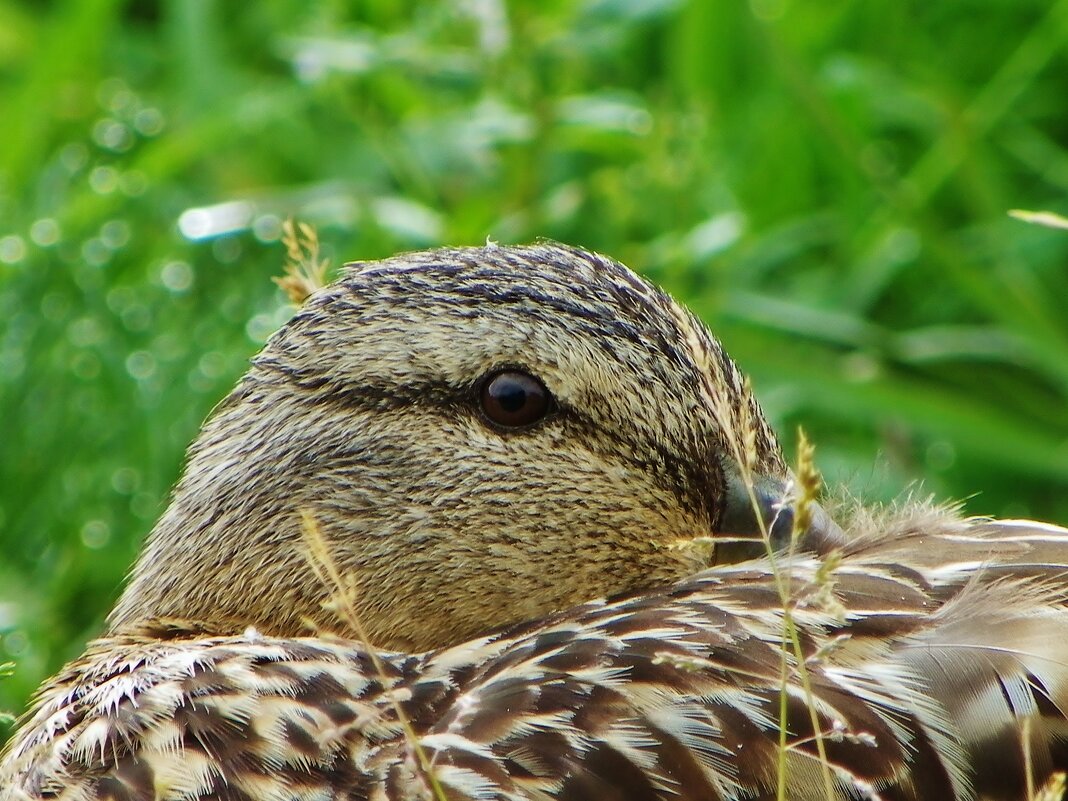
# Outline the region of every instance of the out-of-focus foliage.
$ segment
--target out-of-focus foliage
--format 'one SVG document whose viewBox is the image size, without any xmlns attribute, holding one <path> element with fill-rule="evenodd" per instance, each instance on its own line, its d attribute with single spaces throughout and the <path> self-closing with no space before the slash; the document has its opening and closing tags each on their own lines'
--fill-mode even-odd
<svg viewBox="0 0 1068 801">
<path fill-rule="evenodd" d="M 1068 519 L 1068 233 L 1010 219 L 1008 209 L 1068 209 L 1068 2 L 963 0 L 955 3 L 653 0 L 367 2 L 343 3 L 71 0 L 49 4 L 0 0 L 0 661 L 16 661 L 15 675 L 0 682 L 0 709 L 18 710 L 36 683 L 97 633 L 141 539 L 160 511 L 198 424 L 288 309 L 270 278 L 281 265 L 280 221 L 291 214 L 316 225 L 335 263 L 443 243 L 520 242 L 547 236 L 613 254 L 666 286 L 707 320 L 747 371 L 790 448 L 799 422 L 807 428 L 827 478 L 874 499 L 893 497 L 917 479 L 938 496 L 966 499 L 970 512 Z"/>
</svg>

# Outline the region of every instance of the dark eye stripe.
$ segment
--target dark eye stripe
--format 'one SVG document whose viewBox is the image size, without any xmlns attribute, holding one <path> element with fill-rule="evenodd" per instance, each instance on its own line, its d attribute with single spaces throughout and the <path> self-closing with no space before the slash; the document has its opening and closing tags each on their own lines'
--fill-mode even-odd
<svg viewBox="0 0 1068 801">
<path fill-rule="evenodd" d="M 489 375 L 483 382 L 479 397 L 482 412 L 489 421 L 505 428 L 520 428 L 529 426 L 543 419 L 552 408 L 552 396 L 542 382 L 530 374 L 515 370 L 506 370 Z"/>
<path fill-rule="evenodd" d="M 674 494 L 688 507 L 704 510 L 711 525 L 718 524 L 723 483 L 722 466 L 702 449 L 692 454 L 677 454 L 661 441 L 636 438 L 626 425 L 608 423 L 588 410 L 572 407 L 557 400 L 538 379 L 518 367 L 495 370 L 478 381 L 459 387 L 438 380 L 401 385 L 334 385 L 319 376 L 310 377 L 275 362 L 261 360 L 258 366 L 304 388 L 315 389 L 314 402 L 375 411 L 393 410 L 416 406 L 428 411 L 451 415 L 471 412 L 473 407 L 483 420 L 498 430 L 522 431 L 534 427 L 549 415 L 562 426 L 561 431 L 595 453 L 623 461 L 636 469 L 651 473 L 664 489 Z M 547 400 L 546 408 L 528 424 L 498 423 L 485 407 L 485 397 L 491 383 L 505 376 L 518 376 L 535 384 Z M 227 406 L 238 403 L 244 395 L 258 394 L 255 377 L 247 376 L 232 394 L 213 413 L 218 414 Z"/>
</svg>

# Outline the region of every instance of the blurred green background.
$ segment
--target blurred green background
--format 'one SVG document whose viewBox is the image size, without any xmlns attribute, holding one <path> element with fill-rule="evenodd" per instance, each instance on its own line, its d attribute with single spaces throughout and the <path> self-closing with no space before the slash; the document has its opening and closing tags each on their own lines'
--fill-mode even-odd
<svg viewBox="0 0 1068 801">
<path fill-rule="evenodd" d="M 0 708 L 18 712 L 34 686 L 98 632 L 140 541 L 162 508 L 188 441 L 289 308 L 270 280 L 282 262 L 279 222 L 291 214 L 316 224 L 334 263 L 442 243 L 522 242 L 546 236 L 610 253 L 663 284 L 705 318 L 748 372 L 789 447 L 803 422 L 827 478 L 871 499 L 892 499 L 922 479 L 922 492 L 966 501 L 968 512 L 1068 521 L 1068 235 L 1008 218 L 1011 207 L 1068 209 L 1068 3 L 1033 0 L 930 2 L 599 0 L 328 3 L 74 0 L 53 3 L 0 0 L 0 662 L 15 661 L 14 675 L 0 682 Z"/>
</svg>

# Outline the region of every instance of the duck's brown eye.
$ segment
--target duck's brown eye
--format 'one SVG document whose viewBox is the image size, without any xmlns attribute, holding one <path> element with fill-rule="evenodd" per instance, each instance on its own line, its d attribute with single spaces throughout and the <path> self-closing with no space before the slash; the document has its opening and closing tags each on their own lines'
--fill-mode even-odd
<svg viewBox="0 0 1068 801">
<path fill-rule="evenodd" d="M 483 384 L 480 395 L 480 400 L 482 411 L 490 421 L 507 428 L 518 428 L 531 425 L 541 420 L 550 410 L 552 403 L 552 397 L 544 385 L 532 375 L 518 371 L 509 370 L 490 375 Z"/>
</svg>

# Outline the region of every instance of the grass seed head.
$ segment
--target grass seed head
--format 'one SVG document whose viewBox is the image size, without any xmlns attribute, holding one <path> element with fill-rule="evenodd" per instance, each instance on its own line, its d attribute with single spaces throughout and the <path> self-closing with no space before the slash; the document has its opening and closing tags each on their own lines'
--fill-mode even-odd
<svg viewBox="0 0 1068 801">
<path fill-rule="evenodd" d="M 325 285 L 329 262 L 321 256 L 317 230 L 307 223 L 295 223 L 291 218 L 283 223 L 282 242 L 286 249 L 286 261 L 284 265 L 284 275 L 272 279 L 286 294 L 290 301 L 299 308 L 310 295 Z"/>
<path fill-rule="evenodd" d="M 822 485 L 822 481 L 814 461 L 814 447 L 805 434 L 803 430 L 798 428 L 798 461 L 796 475 L 796 490 L 795 511 L 792 538 L 796 541 L 800 534 L 808 530 L 812 523 L 812 515 L 811 504 L 816 501 Z"/>
</svg>

